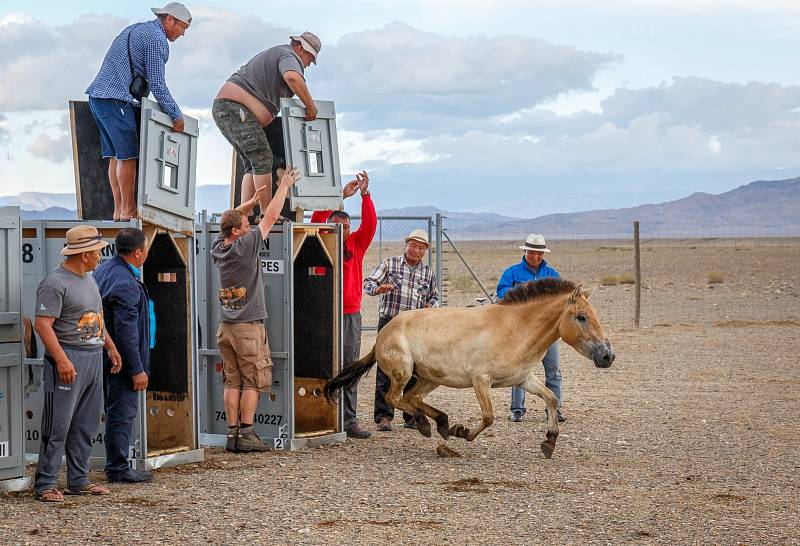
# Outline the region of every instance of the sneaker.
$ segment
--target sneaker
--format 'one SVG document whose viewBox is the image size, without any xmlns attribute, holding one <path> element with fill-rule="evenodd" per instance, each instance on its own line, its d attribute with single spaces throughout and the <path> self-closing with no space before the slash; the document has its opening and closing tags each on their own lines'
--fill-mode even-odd
<svg viewBox="0 0 800 546">
<path fill-rule="evenodd" d="M 262 452 L 269 451 L 269 447 L 263 443 L 259 436 L 254 431 L 253 427 L 248 427 L 246 428 L 240 428 L 238 438 L 236 445 L 236 449 L 241 452 Z"/>
<path fill-rule="evenodd" d="M 239 426 L 231 428 L 229 426 L 226 439 L 225 451 L 232 452 L 236 452 L 238 451 L 236 446 L 239 435 Z"/>
<path fill-rule="evenodd" d="M 346 427 L 346 434 L 348 438 L 361 439 L 365 439 L 370 437 L 372 433 L 364 429 L 359 423 L 354 423 Z"/>
<path fill-rule="evenodd" d="M 131 469 L 126 472 L 116 475 L 108 475 L 107 477 L 109 482 L 114 483 L 140 483 L 149 482 L 154 479 L 154 475 L 151 471 L 135 470 Z"/>
<path fill-rule="evenodd" d="M 376 426 L 376 430 L 381 431 L 390 431 L 392 430 L 392 426 L 391 422 L 388 418 L 384 417 L 382 417 Z"/>
<path fill-rule="evenodd" d="M 522 422 L 523 418 L 523 413 L 524 412 L 516 410 L 518 411 L 512 411 L 512 412 L 509 417 L 510 422 Z"/>
</svg>

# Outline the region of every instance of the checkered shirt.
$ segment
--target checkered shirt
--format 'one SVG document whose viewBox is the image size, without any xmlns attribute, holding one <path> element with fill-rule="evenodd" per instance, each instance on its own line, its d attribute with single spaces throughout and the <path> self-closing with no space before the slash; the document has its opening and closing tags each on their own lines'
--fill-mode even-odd
<svg viewBox="0 0 800 546">
<path fill-rule="evenodd" d="M 439 296 L 437 291 L 435 274 L 431 267 L 421 262 L 415 267 L 411 267 L 402 255 L 385 259 L 377 267 L 363 282 L 364 290 L 368 295 L 374 296 L 380 284 L 390 283 L 400 288 L 382 295 L 379 304 L 379 316 L 391 318 L 403 311 L 423 308 L 424 306 L 439 307 Z"/>
<path fill-rule="evenodd" d="M 131 32 L 130 49 L 134 70 L 137 75 L 142 75 L 148 80 L 152 94 L 163 110 L 174 120 L 181 118 L 181 112 L 167 87 L 165 77 L 165 65 L 169 58 L 169 44 L 160 20 L 156 18 L 151 21 L 131 25 L 124 29 L 113 41 L 94 80 L 85 92 L 92 98 L 116 99 L 129 102 L 136 102 L 129 90 L 132 79 L 129 65 L 127 41 L 129 32 Z"/>
</svg>

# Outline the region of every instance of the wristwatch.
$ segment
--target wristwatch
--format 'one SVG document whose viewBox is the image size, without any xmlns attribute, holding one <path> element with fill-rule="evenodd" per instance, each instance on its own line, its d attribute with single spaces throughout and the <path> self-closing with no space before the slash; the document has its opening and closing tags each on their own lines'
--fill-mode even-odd
<svg viewBox="0 0 800 546">
<path fill-rule="evenodd" d="M 361 192 L 360 195 L 362 196 L 366 196 L 370 195 L 370 192 L 368 191 L 364 192 Z"/>
</svg>

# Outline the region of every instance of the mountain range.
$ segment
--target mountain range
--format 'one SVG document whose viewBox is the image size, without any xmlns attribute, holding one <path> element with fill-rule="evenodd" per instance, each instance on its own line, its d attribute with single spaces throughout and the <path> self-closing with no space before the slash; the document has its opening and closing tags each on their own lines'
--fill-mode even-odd
<svg viewBox="0 0 800 546">
<path fill-rule="evenodd" d="M 489 213 L 476 213 L 449 211 L 430 206 L 421 206 L 379 210 L 379 216 L 444 216 L 446 229 L 462 239 L 519 239 L 531 232 L 543 233 L 550 237 L 565 238 L 613 238 L 630 236 L 634 220 L 640 222 L 642 236 L 671 237 L 768 236 L 800 235 L 800 177 L 776 181 L 756 181 L 720 194 L 696 193 L 678 200 L 656 204 L 643 204 L 636 207 L 553 214 L 528 219 Z M 70 219 L 76 217 L 74 194 L 50 194 L 27 192 L 15 196 L 0 197 L 0 206 L 13 205 L 22 206 L 24 219 Z M 197 210 L 218 210 L 220 203 L 227 203 L 229 187 L 225 185 L 198 186 L 196 196 Z"/>
</svg>

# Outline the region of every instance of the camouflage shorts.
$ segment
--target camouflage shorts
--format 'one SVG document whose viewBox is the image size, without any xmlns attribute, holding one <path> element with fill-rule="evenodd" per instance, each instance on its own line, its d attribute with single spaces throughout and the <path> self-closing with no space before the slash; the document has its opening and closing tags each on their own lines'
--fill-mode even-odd
<svg viewBox="0 0 800 546">
<path fill-rule="evenodd" d="M 215 122 L 221 133 L 232 145 L 241 159 L 245 167 L 245 174 L 252 173 L 257 175 L 270 174 L 272 169 L 273 155 L 264 131 L 251 111 L 239 103 L 226 99 L 215 99 L 212 108 L 212 114 Z"/>
</svg>

